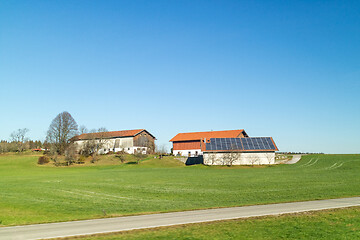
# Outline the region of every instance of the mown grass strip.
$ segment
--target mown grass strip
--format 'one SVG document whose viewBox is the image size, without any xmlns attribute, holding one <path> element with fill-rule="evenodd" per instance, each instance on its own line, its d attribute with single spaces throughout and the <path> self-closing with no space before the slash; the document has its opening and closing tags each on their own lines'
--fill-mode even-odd
<svg viewBox="0 0 360 240">
<path fill-rule="evenodd" d="M 244 219 L 230 220 L 214 222 L 191 224 L 172 227 L 166 227 L 142 230 L 136 230 L 125 232 L 84 237 L 68 238 L 66 239 L 97 240 L 112 240 L 127 239 L 131 240 L 142 239 L 216 239 L 222 240 L 225 239 L 360 239 L 360 207 L 349 208 L 292 214 Z"/>
</svg>

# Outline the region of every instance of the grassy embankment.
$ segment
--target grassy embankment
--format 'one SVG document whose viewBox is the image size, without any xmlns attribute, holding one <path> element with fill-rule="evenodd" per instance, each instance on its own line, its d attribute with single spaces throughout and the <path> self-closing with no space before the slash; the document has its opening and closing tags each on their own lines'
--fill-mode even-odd
<svg viewBox="0 0 360 240">
<path fill-rule="evenodd" d="M 227 239 L 325 239 L 360 239 L 360 207 L 355 208 L 351 208 L 294 214 L 245 219 L 221 221 L 208 223 L 193 224 L 144 230 L 137 230 L 119 233 L 75 238 L 83 240 L 108 240 L 127 239 L 131 240 L 142 239 L 214 239 L 222 240 Z"/>
<path fill-rule="evenodd" d="M 0 156 L 0 226 L 107 217 L 145 213 L 187 210 L 194 209 L 236 206 L 344 197 L 355 196 L 360 196 L 360 155 L 307 155 L 298 164 L 266 167 L 211 167 L 199 165 L 186 167 L 172 158 L 158 159 L 149 158 L 138 164 L 122 164 L 108 156 L 104 156 L 105 159 L 93 164 L 69 167 L 37 166 L 38 155 L 29 154 L 23 155 L 9 154 Z"/>
</svg>

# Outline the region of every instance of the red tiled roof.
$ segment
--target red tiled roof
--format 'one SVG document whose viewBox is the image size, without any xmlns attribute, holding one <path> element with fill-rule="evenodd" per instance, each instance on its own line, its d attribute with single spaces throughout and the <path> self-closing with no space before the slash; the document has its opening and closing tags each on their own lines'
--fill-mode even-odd
<svg viewBox="0 0 360 240">
<path fill-rule="evenodd" d="M 206 138 L 206 139 L 215 138 L 234 138 L 238 137 L 242 132 L 246 137 L 247 135 L 243 128 L 238 130 L 233 130 L 217 131 L 199 132 L 179 133 L 169 141 L 172 142 L 177 141 L 181 141 L 200 140 Z"/>
<path fill-rule="evenodd" d="M 84 140 L 94 138 L 106 138 L 125 137 L 131 137 L 136 135 L 143 131 L 145 131 L 155 138 L 155 137 L 150 134 L 149 132 L 144 129 L 137 129 L 135 130 L 127 130 L 117 131 L 105 132 L 89 133 L 85 133 L 74 137 L 74 140 Z"/>
</svg>

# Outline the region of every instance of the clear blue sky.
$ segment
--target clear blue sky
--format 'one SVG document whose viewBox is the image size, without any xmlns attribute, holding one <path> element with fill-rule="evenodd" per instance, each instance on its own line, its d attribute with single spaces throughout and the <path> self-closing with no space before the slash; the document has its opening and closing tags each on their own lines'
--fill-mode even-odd
<svg viewBox="0 0 360 240">
<path fill-rule="evenodd" d="M 146 128 L 158 138 L 158 144 L 166 144 L 170 147 L 168 140 L 180 132 L 237 129 L 245 129 L 250 136 L 272 136 L 281 151 L 308 151 L 332 153 L 360 153 L 360 1 L 135 1 L 17 1 L 0 1 L 0 98 L 1 104 L 0 139 L 8 139 L 11 132 L 19 128 L 30 128 L 29 137 L 43 140 L 51 120 L 59 113 L 65 110 L 71 113 L 79 125 L 84 125 L 90 128 L 105 127 L 110 130 Z"/>
</svg>

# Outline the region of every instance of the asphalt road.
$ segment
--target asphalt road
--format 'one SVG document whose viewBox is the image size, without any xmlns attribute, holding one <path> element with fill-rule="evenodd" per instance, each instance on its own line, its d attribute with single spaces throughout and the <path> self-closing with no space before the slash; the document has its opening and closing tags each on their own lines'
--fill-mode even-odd
<svg viewBox="0 0 360 240">
<path fill-rule="evenodd" d="M 6 240 L 43 239 L 61 237 L 124 231 L 128 230 L 158 227 L 192 223 L 231 219 L 270 215 L 276 215 L 290 213 L 347 207 L 354 206 L 360 206 L 360 197 L 355 197 L 351 198 L 347 198 L 323 200 L 299 202 L 261 205 L 228 208 L 224 208 L 201 210 L 167 213 L 110 218 L 68 222 L 8 227 L 4 227 L 0 228 L 0 240 Z"/>
<path fill-rule="evenodd" d="M 301 155 L 293 155 L 293 158 L 290 160 L 285 163 L 287 164 L 294 164 L 298 162 L 301 158 Z"/>
</svg>

